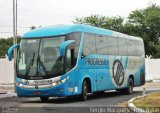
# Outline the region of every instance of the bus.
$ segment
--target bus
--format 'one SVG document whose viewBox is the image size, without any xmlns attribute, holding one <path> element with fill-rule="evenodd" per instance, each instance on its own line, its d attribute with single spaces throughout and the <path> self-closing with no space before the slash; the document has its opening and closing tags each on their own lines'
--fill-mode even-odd
<svg viewBox="0 0 160 113">
<path fill-rule="evenodd" d="M 87 95 L 90 93 L 104 92 L 108 90 L 116 90 L 121 92 L 130 94 L 133 93 L 133 87 L 140 86 L 145 84 L 145 59 L 144 44 L 142 39 L 138 37 L 128 35 L 110 30 L 95 27 L 88 25 L 76 24 L 71 25 L 63 25 L 51 26 L 40 28 L 35 29 L 28 32 L 24 34 L 21 40 L 20 44 L 17 44 L 10 47 L 8 51 L 8 59 L 12 61 L 12 54 L 15 48 L 17 52 L 16 63 L 16 73 L 15 84 L 18 97 L 40 97 L 41 101 L 45 102 L 51 97 L 61 97 L 76 96 L 83 100 L 87 100 Z"/>
</svg>

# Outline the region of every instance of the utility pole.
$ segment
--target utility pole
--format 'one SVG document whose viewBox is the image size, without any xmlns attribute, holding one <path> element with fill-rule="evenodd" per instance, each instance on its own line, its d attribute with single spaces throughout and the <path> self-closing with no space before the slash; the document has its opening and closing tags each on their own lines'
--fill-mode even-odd
<svg viewBox="0 0 160 113">
<path fill-rule="evenodd" d="M 17 12 L 18 14 L 17 9 L 17 0 L 16 1 L 15 5 L 16 3 L 16 21 L 15 19 L 16 23 L 15 21 L 16 25 L 15 30 L 16 34 L 15 39 L 15 44 L 17 44 Z"/>
<path fill-rule="evenodd" d="M 13 43 L 14 45 L 17 44 L 17 0 L 13 0 Z M 14 92 L 16 92 L 16 82 L 15 84 L 16 78 L 16 57 L 17 51 L 15 48 L 14 53 Z"/>
</svg>

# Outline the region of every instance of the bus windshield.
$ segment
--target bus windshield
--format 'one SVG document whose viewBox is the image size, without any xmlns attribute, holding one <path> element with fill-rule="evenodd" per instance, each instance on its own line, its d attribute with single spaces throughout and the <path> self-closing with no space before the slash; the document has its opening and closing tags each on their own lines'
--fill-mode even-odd
<svg viewBox="0 0 160 113">
<path fill-rule="evenodd" d="M 60 50 L 60 44 L 65 41 L 66 37 L 65 36 L 61 36 L 61 37 L 48 38 L 36 39 L 23 39 L 21 40 L 19 54 L 17 60 L 17 75 L 22 76 L 26 77 L 24 78 L 36 77 L 40 77 L 40 78 L 52 76 L 54 77 L 57 76 L 63 72 L 63 61 L 60 55 L 59 48 Z"/>
</svg>

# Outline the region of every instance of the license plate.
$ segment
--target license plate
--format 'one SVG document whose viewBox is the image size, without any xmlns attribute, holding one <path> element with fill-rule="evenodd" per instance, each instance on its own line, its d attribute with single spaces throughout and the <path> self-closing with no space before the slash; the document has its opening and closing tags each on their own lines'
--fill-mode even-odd
<svg viewBox="0 0 160 113">
<path fill-rule="evenodd" d="M 42 93 L 38 91 L 37 91 L 32 93 L 35 95 L 40 95 Z"/>
</svg>

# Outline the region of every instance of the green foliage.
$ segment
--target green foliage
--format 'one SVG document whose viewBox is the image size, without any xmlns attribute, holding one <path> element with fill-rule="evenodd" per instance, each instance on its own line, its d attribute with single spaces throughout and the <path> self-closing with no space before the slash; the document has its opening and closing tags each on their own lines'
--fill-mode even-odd
<svg viewBox="0 0 160 113">
<path fill-rule="evenodd" d="M 109 29 L 117 31 L 121 31 L 123 26 L 122 23 L 123 25 L 123 20 L 124 20 L 123 18 L 119 16 L 115 17 L 111 17 L 111 18 L 103 16 L 97 15 L 90 15 L 92 16 L 81 18 L 77 18 L 77 16 L 74 22 L 73 20 L 73 23 L 80 24 L 84 24 L 91 25 L 97 27 L 106 28 L 104 29 Z"/>
<path fill-rule="evenodd" d="M 160 57 L 160 49 L 157 48 L 160 48 L 160 44 L 159 40 L 160 34 L 160 6 L 159 6 L 155 4 L 150 4 L 147 8 L 139 10 L 132 11 L 129 16 L 128 18 L 128 22 L 126 23 L 127 27 L 124 31 L 124 33 L 126 33 L 130 35 L 133 35 L 138 36 L 143 38 L 145 45 L 145 50 L 147 55 L 151 55 L 156 58 L 159 57 Z M 129 27 L 131 29 L 128 29 L 128 25 Z"/>
<path fill-rule="evenodd" d="M 13 45 L 13 37 L 9 38 L 5 39 L 5 38 L 0 39 L 0 57 L 4 57 L 6 55 L 9 48 L 9 47 Z M 19 43 L 21 39 L 20 38 L 19 36 L 17 39 L 18 44 Z"/>
<path fill-rule="evenodd" d="M 150 4 L 149 6 L 144 9 L 136 10 L 132 11 L 129 15 L 126 22 L 123 18 L 119 16 L 113 17 L 109 17 L 97 15 L 92 15 L 88 17 L 80 18 L 76 18 L 74 22 L 74 23 L 83 24 L 88 24 L 94 26 L 112 30 L 124 33 L 130 35 L 137 36 L 143 38 L 145 46 L 145 51 L 147 55 L 151 55 L 155 58 L 160 57 L 160 40 L 159 42 L 160 34 L 160 6 L 159 6 L 155 4 Z"/>
</svg>

